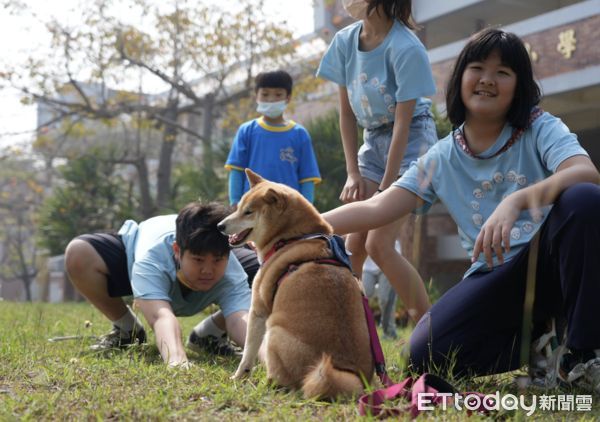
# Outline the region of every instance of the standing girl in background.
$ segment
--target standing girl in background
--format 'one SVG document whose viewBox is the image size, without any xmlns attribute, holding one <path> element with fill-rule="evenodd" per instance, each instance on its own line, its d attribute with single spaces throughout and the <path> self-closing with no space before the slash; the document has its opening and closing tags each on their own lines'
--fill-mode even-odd
<svg viewBox="0 0 600 422">
<path fill-rule="evenodd" d="M 430 109 L 431 101 L 421 97 L 435 94 L 435 87 L 425 47 L 412 32 L 411 0 L 344 0 L 343 5 L 347 12 L 358 21 L 338 31 L 320 64 L 316 75 L 339 84 L 340 127 L 346 163 L 347 180 L 339 198 L 344 202 L 361 201 L 385 190 L 421 155 L 438 140 Z M 352 233 L 347 239 L 347 248 L 352 252 L 351 261 L 354 270 L 359 277 L 367 253 L 382 270 L 395 288 L 413 319 L 417 320 L 426 312 L 430 305 L 423 282 L 410 263 L 395 251 L 394 245 L 403 221 L 393 221 L 387 226 L 368 232 Z M 364 143 L 358 152 L 357 124 L 364 128 Z"/>
<path fill-rule="evenodd" d="M 516 35 L 496 29 L 487 29 L 473 36 L 459 56 L 449 82 L 446 96 L 447 114 L 455 129 L 426 153 L 387 191 L 369 200 L 345 205 L 324 215 L 337 233 L 352 232 L 383 226 L 413 211 L 426 208 L 438 199 L 444 203 L 458 226 L 463 245 L 472 257 L 472 264 L 462 280 L 444 294 L 418 323 L 411 337 L 411 360 L 414 370 L 421 372 L 446 369 L 456 375 L 485 375 L 518 369 L 521 364 L 521 343 L 527 339 L 524 329 L 524 304 L 528 278 L 534 277 L 532 319 L 532 339 L 543 334 L 547 320 L 564 316 L 567 320 L 566 343 L 569 352 L 560 356 L 564 348 L 557 348 L 551 362 L 547 362 L 545 382 L 551 387 L 559 379 L 600 393 L 600 324 L 595 323 L 600 305 L 600 268 L 597 263 L 600 240 L 600 192 L 598 172 L 574 134 L 557 118 L 539 109 L 540 91 L 533 78 L 531 63 L 523 43 Z"/>
</svg>

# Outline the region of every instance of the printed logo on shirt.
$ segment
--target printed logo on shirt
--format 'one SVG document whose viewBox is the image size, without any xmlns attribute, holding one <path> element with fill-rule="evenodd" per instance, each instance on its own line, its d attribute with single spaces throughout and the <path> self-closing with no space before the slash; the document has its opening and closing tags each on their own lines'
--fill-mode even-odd
<svg viewBox="0 0 600 422">
<path fill-rule="evenodd" d="M 298 161 L 294 154 L 294 150 L 291 146 L 287 148 L 282 148 L 280 151 L 280 160 L 283 161 L 287 161 L 291 163 L 294 163 Z"/>
</svg>

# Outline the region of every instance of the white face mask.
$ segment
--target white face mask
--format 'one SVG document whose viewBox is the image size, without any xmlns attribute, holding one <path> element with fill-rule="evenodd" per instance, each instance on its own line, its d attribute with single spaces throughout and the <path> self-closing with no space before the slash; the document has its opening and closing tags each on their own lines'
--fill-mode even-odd
<svg viewBox="0 0 600 422">
<path fill-rule="evenodd" d="M 282 116 L 287 106 L 287 101 L 267 102 L 263 102 L 257 101 L 257 107 L 256 109 L 258 113 L 271 118 L 276 118 Z"/>
<path fill-rule="evenodd" d="M 343 7 L 350 16 L 357 20 L 361 20 L 367 17 L 367 9 L 369 5 L 366 0 L 342 0 Z"/>
</svg>

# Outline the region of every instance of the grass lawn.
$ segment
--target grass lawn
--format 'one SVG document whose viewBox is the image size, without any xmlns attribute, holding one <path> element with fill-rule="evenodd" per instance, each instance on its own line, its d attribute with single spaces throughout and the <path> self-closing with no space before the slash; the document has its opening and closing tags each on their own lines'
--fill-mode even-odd
<svg viewBox="0 0 600 422">
<path fill-rule="evenodd" d="M 69 304 L 39 304 L 0 302 L 0 421 L 33 420 L 171 420 L 351 420 L 360 419 L 355 400 L 337 403 L 326 403 L 304 400 L 299 393 L 283 391 L 267 384 L 264 370 L 260 365 L 249 381 L 234 382 L 229 379 L 237 366 L 238 358 L 226 358 L 190 353 L 195 365 L 188 371 L 170 370 L 163 364 L 150 336 L 148 345 L 138 346 L 125 350 L 99 354 L 87 350 L 93 340 L 89 337 L 104 334 L 111 327 L 100 313 L 85 303 Z M 503 394 L 524 394 L 529 405 L 533 395 L 585 394 L 581 392 L 547 391 L 519 391 L 512 382 L 515 373 L 500 377 L 492 377 L 468 383 L 454 382 L 461 391 L 478 391 L 491 394 L 498 390 Z M 599 397 L 594 396 L 591 411 L 536 410 L 531 417 L 536 420 L 572 420 L 591 421 L 600 419 Z M 405 362 L 401 359 L 399 342 L 383 340 L 383 346 L 392 379 L 399 380 L 404 377 Z M 464 411 L 438 409 L 424 413 L 418 419 L 464 420 L 467 416 Z M 523 420 L 527 417 L 524 410 L 496 411 L 491 417 L 509 420 Z M 180 319 L 186 335 L 202 316 Z M 49 337 L 79 335 L 85 338 L 49 343 Z M 475 414 L 468 420 L 490 419 Z M 409 330 L 403 330 L 400 337 L 408 338 Z"/>
</svg>

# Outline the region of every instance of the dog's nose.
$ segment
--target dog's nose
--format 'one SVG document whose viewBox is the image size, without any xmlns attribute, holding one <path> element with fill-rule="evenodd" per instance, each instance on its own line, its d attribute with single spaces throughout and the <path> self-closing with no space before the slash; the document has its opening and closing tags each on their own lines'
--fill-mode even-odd
<svg viewBox="0 0 600 422">
<path fill-rule="evenodd" d="M 217 228 L 220 232 L 224 233 L 224 232 L 226 228 L 226 224 L 223 222 L 221 222 L 217 224 Z"/>
</svg>

